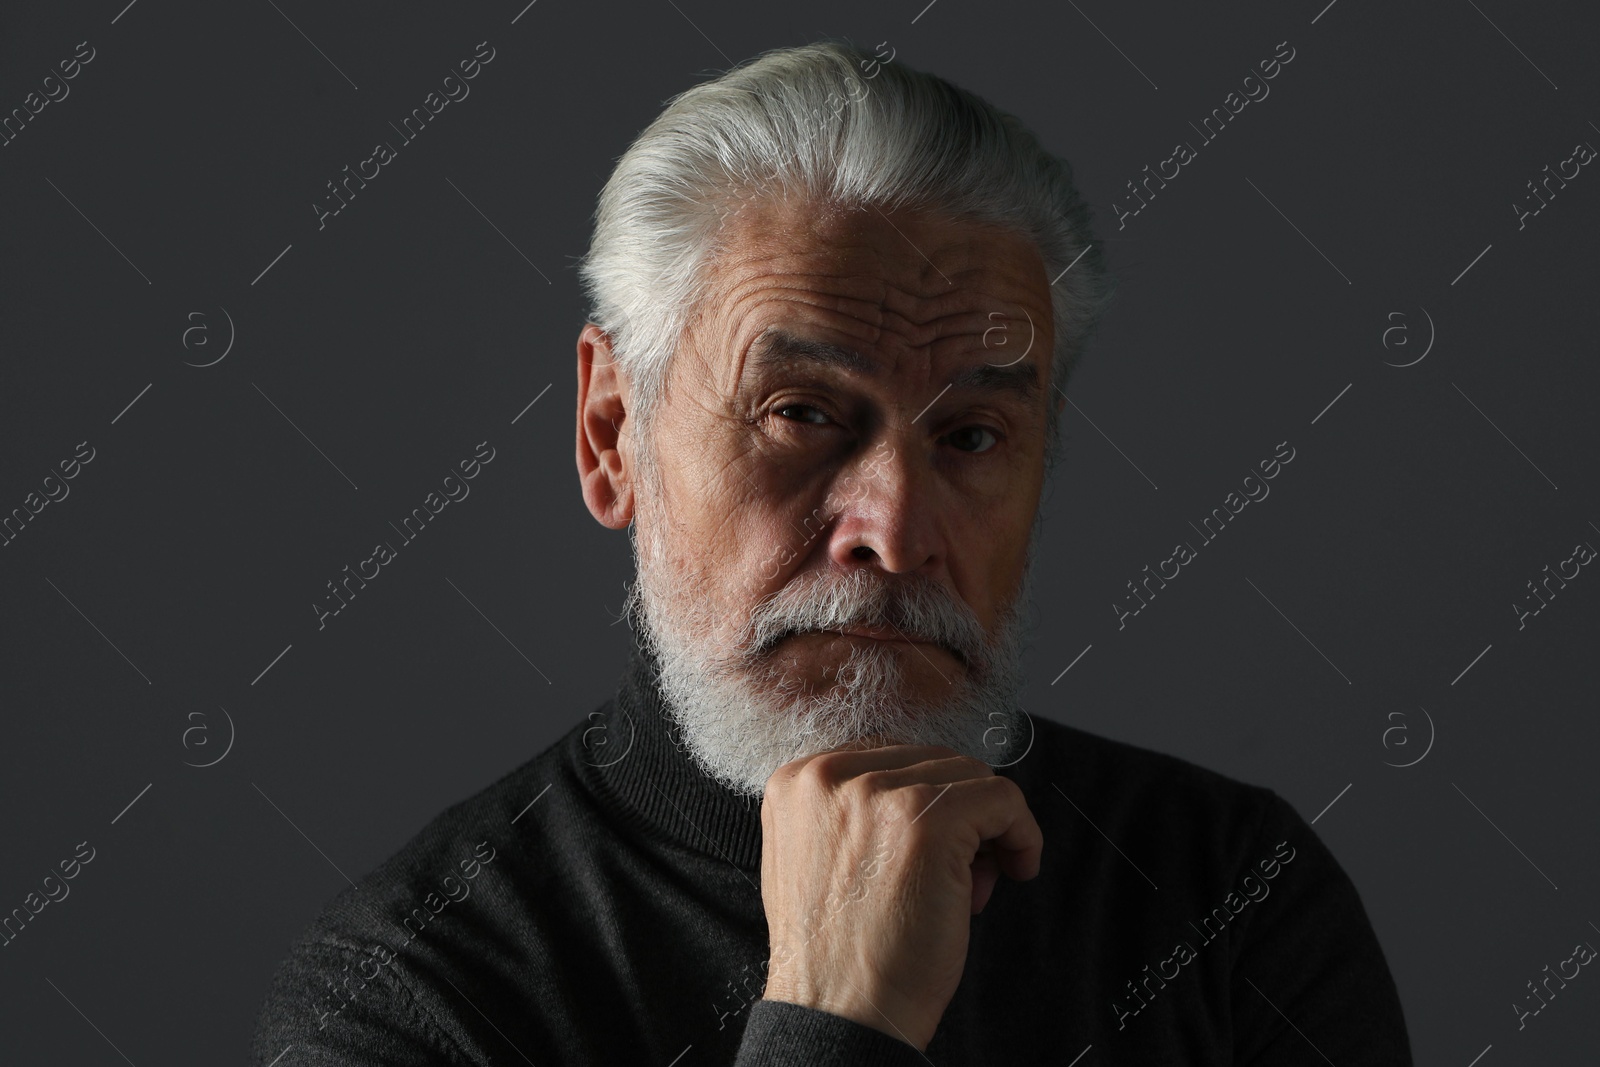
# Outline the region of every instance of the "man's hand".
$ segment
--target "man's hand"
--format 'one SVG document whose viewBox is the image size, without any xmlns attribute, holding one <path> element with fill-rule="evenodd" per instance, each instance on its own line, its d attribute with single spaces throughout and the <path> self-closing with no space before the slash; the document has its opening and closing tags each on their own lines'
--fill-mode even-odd
<svg viewBox="0 0 1600 1067">
<path fill-rule="evenodd" d="M 777 769 L 767 783 L 761 811 L 763 833 L 762 894 L 772 948 L 764 999 L 791 1002 L 844 1016 L 925 1049 L 958 984 L 966 962 L 970 917 L 983 910 L 1002 872 L 1019 881 L 1038 875 L 1043 836 L 1018 787 L 981 761 L 940 746 L 896 746 L 834 750 L 793 761 Z"/>
</svg>

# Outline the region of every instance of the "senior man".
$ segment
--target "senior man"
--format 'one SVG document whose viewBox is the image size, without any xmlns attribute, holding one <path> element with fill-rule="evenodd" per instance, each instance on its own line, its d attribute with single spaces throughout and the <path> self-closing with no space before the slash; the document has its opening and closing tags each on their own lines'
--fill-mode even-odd
<svg viewBox="0 0 1600 1067">
<path fill-rule="evenodd" d="M 257 1023 L 255 1062 L 290 1065 L 697 1064 L 1410 1064 L 1399 997 L 1355 887 L 1311 829 L 1277 794 L 1171 757 L 1020 713 L 1016 699 L 1041 496 L 1058 449 L 1062 388 L 1107 303 L 1112 285 L 1069 172 L 1017 120 L 948 82 L 839 42 L 774 51 L 677 97 L 621 158 L 602 194 L 584 274 L 593 311 L 577 342 L 577 461 L 585 504 L 602 525 L 633 532 L 638 574 L 626 602 L 638 645 L 616 694 L 547 751 L 437 818 L 397 854 L 330 903 L 280 969 Z"/>
</svg>

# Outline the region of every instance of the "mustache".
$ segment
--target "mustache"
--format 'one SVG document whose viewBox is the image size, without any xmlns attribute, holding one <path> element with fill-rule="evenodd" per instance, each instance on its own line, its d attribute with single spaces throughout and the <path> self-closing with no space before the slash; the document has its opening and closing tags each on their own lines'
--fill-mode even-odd
<svg viewBox="0 0 1600 1067">
<path fill-rule="evenodd" d="M 782 641 L 793 635 L 852 627 L 885 627 L 898 631 L 908 639 L 935 644 L 952 653 L 966 668 L 986 664 L 987 634 L 975 614 L 944 586 L 924 574 L 890 580 L 870 570 L 860 569 L 839 577 L 822 570 L 801 574 L 757 604 L 745 625 L 741 646 L 757 657 L 767 655 Z"/>
</svg>

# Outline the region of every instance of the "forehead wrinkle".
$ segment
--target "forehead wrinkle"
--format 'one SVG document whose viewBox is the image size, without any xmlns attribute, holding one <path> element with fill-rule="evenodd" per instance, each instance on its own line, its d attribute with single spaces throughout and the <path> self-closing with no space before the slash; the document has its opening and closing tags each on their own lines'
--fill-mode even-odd
<svg viewBox="0 0 1600 1067">
<path fill-rule="evenodd" d="M 730 287 L 719 315 L 736 323 L 730 333 L 737 337 L 746 322 L 768 304 L 800 304 L 822 310 L 839 322 L 829 322 L 830 331 L 860 336 L 863 347 L 874 347 L 883 335 L 881 300 L 873 298 L 882 292 L 883 279 L 856 275 L 805 274 L 794 277 L 821 278 L 841 291 L 813 290 L 802 285 L 773 285 L 773 275 L 764 273 L 740 279 Z M 732 396 L 738 391 L 754 356 L 756 371 L 768 370 L 782 363 L 806 362 L 806 351 L 814 356 L 808 362 L 841 365 L 870 374 L 876 365 L 859 348 L 804 338 L 779 322 L 767 322 L 745 346 L 734 346 L 723 394 Z M 858 294 L 864 282 L 875 294 Z M 844 326 L 854 326 L 855 330 L 845 330 Z"/>
<path fill-rule="evenodd" d="M 847 247 L 836 246 L 753 254 L 718 267 L 729 312 L 752 300 L 759 304 L 773 298 L 796 300 L 837 314 L 848 322 L 833 327 L 841 332 L 859 334 L 868 344 L 880 344 L 887 335 L 897 335 L 909 348 L 924 348 L 948 334 L 941 321 L 971 313 L 995 299 L 972 282 L 991 280 L 1006 284 L 1007 276 L 984 279 L 989 267 L 981 260 L 975 260 L 956 272 L 970 281 L 951 288 L 942 283 L 908 288 L 906 278 L 887 275 L 881 250 L 869 246 L 858 250 L 869 258 L 859 265 L 847 261 Z M 823 270 L 813 267 L 817 259 L 823 260 Z"/>
<path fill-rule="evenodd" d="M 849 347 L 796 335 L 775 324 L 764 328 L 750 345 L 745 366 L 756 375 L 779 368 L 818 367 L 837 369 L 867 377 L 880 378 L 892 372 L 888 366 Z M 998 366 L 987 362 L 981 365 L 959 370 L 949 378 L 946 388 L 969 388 L 988 392 L 1012 392 L 1027 402 L 1036 401 L 1040 392 L 1036 362 Z"/>
<path fill-rule="evenodd" d="M 905 279 L 905 266 L 926 267 L 925 259 L 910 247 L 886 249 L 847 230 L 820 247 L 762 246 L 773 235 L 744 231 L 713 267 L 713 293 L 702 309 L 720 327 L 707 331 L 706 340 L 742 333 L 737 324 L 768 303 L 799 303 L 822 311 L 826 330 L 860 341 L 853 347 L 839 346 L 860 356 L 862 349 L 885 357 L 893 369 L 906 357 L 924 356 L 930 379 L 936 365 L 967 337 L 982 334 L 993 324 L 991 316 L 975 321 L 996 298 L 991 291 L 997 286 L 1011 298 L 998 301 L 1002 306 L 1036 305 L 1036 293 L 1011 292 L 1031 271 L 1003 256 L 1000 264 L 976 252 L 974 235 L 959 234 L 929 246 L 950 268 L 952 286 Z M 758 352 L 757 343 L 780 323 L 767 324 L 746 347 L 730 346 L 724 355 L 707 349 L 700 354 L 714 382 L 720 379 L 727 396 L 738 390 L 746 376 L 748 360 Z M 1035 308 L 1048 323 L 1048 297 L 1044 306 Z M 833 361 L 841 369 L 853 369 L 842 358 Z M 854 369 L 867 371 L 858 360 Z"/>
<path fill-rule="evenodd" d="M 1034 334 L 1049 329 L 1052 308 L 1047 299 L 1041 307 L 1034 293 L 1007 289 L 1005 279 L 998 279 L 1000 285 L 971 285 L 924 297 L 906 293 L 896 287 L 888 287 L 882 307 L 880 334 L 891 321 L 904 333 L 913 333 L 919 338 L 915 347 L 925 348 L 934 354 L 969 336 L 985 336 L 996 324 L 996 315 L 1002 315 L 1006 323 L 1021 327 L 1026 322 Z M 1025 317 L 1031 312 L 1035 318 Z"/>
</svg>

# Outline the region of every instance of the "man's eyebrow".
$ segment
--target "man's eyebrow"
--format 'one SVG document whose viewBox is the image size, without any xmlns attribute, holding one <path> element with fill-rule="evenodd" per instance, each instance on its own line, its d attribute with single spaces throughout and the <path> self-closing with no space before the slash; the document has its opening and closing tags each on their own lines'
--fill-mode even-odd
<svg viewBox="0 0 1600 1067">
<path fill-rule="evenodd" d="M 749 366 L 753 372 L 798 365 L 832 366 L 870 376 L 878 374 L 878 367 L 874 362 L 855 350 L 830 343 L 797 337 L 778 329 L 769 327 L 751 344 Z"/>
<path fill-rule="evenodd" d="M 770 326 L 751 344 L 748 368 L 757 373 L 772 369 L 802 366 L 834 367 L 872 377 L 882 373 L 879 365 L 856 350 L 827 342 L 797 337 Z M 948 382 L 946 389 L 959 387 L 974 388 L 989 392 L 1015 392 L 1028 402 L 1040 395 L 1036 362 L 1029 361 L 1010 364 L 987 364 L 960 371 Z"/>
<path fill-rule="evenodd" d="M 1037 364 L 1030 362 L 1020 362 L 1007 365 L 986 364 L 978 367 L 970 368 L 955 375 L 950 383 L 950 387 L 970 387 L 992 392 L 1010 391 L 1017 393 L 1025 400 L 1032 401 L 1039 396 L 1039 386 L 1037 376 Z"/>
</svg>

